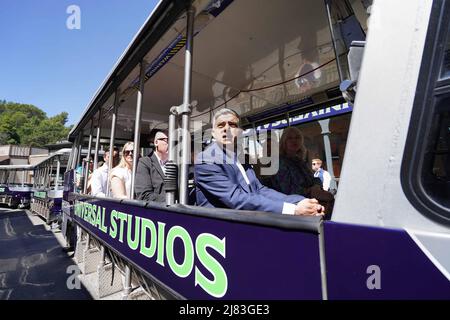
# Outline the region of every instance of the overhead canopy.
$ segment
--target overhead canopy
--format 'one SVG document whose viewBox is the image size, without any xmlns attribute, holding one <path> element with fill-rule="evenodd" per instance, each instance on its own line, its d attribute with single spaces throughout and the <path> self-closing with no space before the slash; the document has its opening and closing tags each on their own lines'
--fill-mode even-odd
<svg viewBox="0 0 450 320">
<path fill-rule="evenodd" d="M 335 90 L 340 82 L 332 41 L 326 8 L 323 1 L 309 0 L 233 0 L 210 2 L 221 6 L 205 5 L 206 1 L 194 1 L 193 5 L 198 8 L 196 14 L 193 62 L 192 99 L 197 101 L 191 117 L 193 121 L 199 120 L 209 124 L 213 110 L 226 106 L 235 110 L 248 121 L 253 116 L 274 108 L 295 107 L 320 103 L 336 98 Z M 116 137 L 120 139 L 132 139 L 136 104 L 136 91 L 139 72 L 139 60 L 144 59 L 147 63 L 142 116 L 142 133 L 149 133 L 152 128 L 166 128 L 170 107 L 181 104 L 183 99 L 184 61 L 184 47 L 186 18 L 182 10 L 167 10 L 169 1 L 162 1 L 130 45 L 96 95 L 103 96 L 104 100 L 94 98 L 80 121 L 69 134 L 72 141 L 82 128 L 87 135 L 90 130 L 89 120 L 101 108 L 105 119 L 101 133 L 107 135 L 110 128 L 111 110 L 114 103 L 114 90 L 107 90 L 115 86 L 120 92 Z M 131 57 L 136 58 L 128 75 L 121 78 L 117 76 L 124 65 L 130 66 Z M 161 33 L 161 28 L 150 28 L 155 20 L 171 22 Z M 340 6 L 334 6 L 336 14 L 341 18 L 350 13 Z M 342 39 L 337 45 L 340 52 L 345 50 Z M 139 45 L 149 50 L 135 54 Z M 351 1 L 355 11 L 360 1 Z M 364 17 L 359 9 L 358 15 Z M 98 119 L 94 117 L 94 125 Z"/>
<path fill-rule="evenodd" d="M 57 158 L 57 157 L 61 158 L 62 157 L 68 158 L 69 154 L 70 154 L 71 150 L 70 148 L 65 148 L 57 151 L 53 153 L 42 159 L 42 160 L 35 164 L 29 165 L 0 165 L 0 171 L 4 170 L 11 171 L 21 171 L 32 170 L 39 167 L 44 165 L 50 161 L 51 161 Z"/>
</svg>

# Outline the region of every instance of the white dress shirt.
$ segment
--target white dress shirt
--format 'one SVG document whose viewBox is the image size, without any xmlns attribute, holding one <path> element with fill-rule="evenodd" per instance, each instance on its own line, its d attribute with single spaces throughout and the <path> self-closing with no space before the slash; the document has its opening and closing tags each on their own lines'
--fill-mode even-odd
<svg viewBox="0 0 450 320">
<path fill-rule="evenodd" d="M 91 180 L 91 195 L 105 197 L 107 193 L 107 188 L 108 170 L 108 166 L 105 162 L 100 168 L 98 168 L 93 172 Z"/>
<path fill-rule="evenodd" d="M 166 173 L 166 169 L 165 164 L 167 163 L 167 159 L 166 161 L 161 160 L 160 157 L 159 157 L 157 152 L 154 152 L 155 155 L 158 160 L 159 165 L 160 165 L 162 170 L 165 175 Z"/>
</svg>

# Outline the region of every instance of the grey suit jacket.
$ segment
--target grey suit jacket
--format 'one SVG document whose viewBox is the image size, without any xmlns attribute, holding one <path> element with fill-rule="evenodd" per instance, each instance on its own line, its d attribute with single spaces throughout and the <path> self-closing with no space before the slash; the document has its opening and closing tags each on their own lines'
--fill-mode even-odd
<svg viewBox="0 0 450 320">
<path fill-rule="evenodd" d="M 137 166 L 135 185 L 136 199 L 150 201 L 165 202 L 164 178 L 165 176 L 159 163 L 158 164 L 158 159 L 152 150 L 149 155 L 144 157 L 140 158 Z"/>
</svg>

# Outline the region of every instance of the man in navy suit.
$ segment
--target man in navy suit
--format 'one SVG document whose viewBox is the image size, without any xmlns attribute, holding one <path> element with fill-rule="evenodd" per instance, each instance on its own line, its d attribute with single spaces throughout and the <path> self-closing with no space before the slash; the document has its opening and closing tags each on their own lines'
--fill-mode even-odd
<svg viewBox="0 0 450 320">
<path fill-rule="evenodd" d="M 199 154 L 196 159 L 195 170 L 196 199 L 199 206 L 214 207 L 262 211 L 295 215 L 324 215 L 324 209 L 316 199 L 309 199 L 299 195 L 286 195 L 264 186 L 259 181 L 250 165 L 239 163 L 239 152 L 237 144 L 237 140 L 241 132 L 239 125 L 240 117 L 234 110 L 223 108 L 214 115 L 212 134 L 215 140 L 207 149 Z"/>
</svg>

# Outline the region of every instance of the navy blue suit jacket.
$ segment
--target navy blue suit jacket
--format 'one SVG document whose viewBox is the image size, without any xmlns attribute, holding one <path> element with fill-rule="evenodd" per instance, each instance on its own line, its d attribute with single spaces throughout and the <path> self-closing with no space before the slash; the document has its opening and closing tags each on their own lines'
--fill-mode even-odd
<svg viewBox="0 0 450 320">
<path fill-rule="evenodd" d="M 296 204 L 305 198 L 299 195 L 286 195 L 264 186 L 260 182 L 257 178 L 254 171 L 250 165 L 243 165 L 244 169 L 249 180 L 250 184 L 247 184 L 234 159 L 230 158 L 217 143 L 213 143 L 204 151 L 197 156 L 195 167 L 195 174 L 196 196 L 197 205 L 208 207 L 216 207 L 246 210 L 252 210 L 278 213 L 282 213 L 284 202 L 292 203 Z"/>
</svg>

